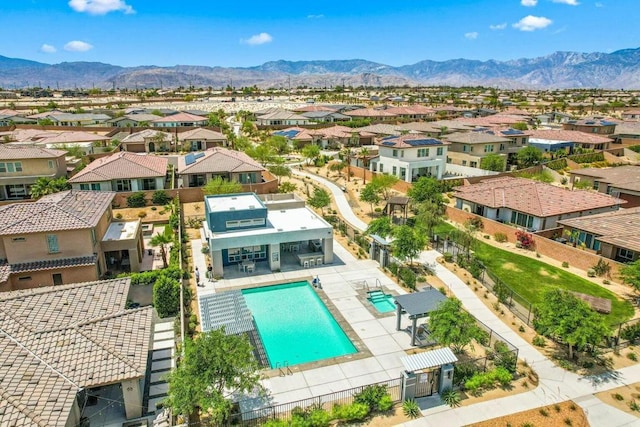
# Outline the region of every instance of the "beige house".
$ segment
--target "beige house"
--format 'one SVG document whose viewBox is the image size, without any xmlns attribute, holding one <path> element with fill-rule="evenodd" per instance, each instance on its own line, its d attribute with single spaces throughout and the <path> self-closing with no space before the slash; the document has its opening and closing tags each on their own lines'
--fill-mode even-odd
<svg viewBox="0 0 640 427">
<path fill-rule="evenodd" d="M 201 151 L 220 146 L 225 147 L 228 145 L 228 139 L 224 134 L 205 128 L 195 128 L 178 134 L 177 137 L 178 142 L 182 151 Z"/>
<path fill-rule="evenodd" d="M 506 168 L 509 153 L 514 153 L 525 145 L 514 144 L 512 140 L 494 133 L 470 131 L 472 132 L 458 132 L 443 136 L 443 139 L 449 142 L 450 144 L 447 156 L 447 163 L 471 167 L 480 168 L 484 157 L 494 154 L 499 155 L 505 159 L 504 164 Z"/>
<path fill-rule="evenodd" d="M 241 152 L 218 147 L 198 153 L 191 153 L 178 158 L 178 177 L 179 186 L 183 188 L 199 187 L 203 187 L 207 182 L 216 177 L 220 177 L 224 180 L 241 183 L 245 185 L 263 183 L 262 173 L 266 169 L 246 154 Z"/>
<path fill-rule="evenodd" d="M 111 204 L 114 196 L 113 192 L 82 191 L 70 190 L 46 196 L 35 202 L 10 204 L 0 207 L 0 291 L 5 291 L 96 280 L 110 270 L 121 270 L 139 271 L 144 249 L 140 221 L 113 221 Z"/>
<path fill-rule="evenodd" d="M 2 368 L 0 378 L 0 426 L 63 426 L 67 427 L 87 425 L 80 421 L 109 408 L 109 416 L 121 420 L 138 418 L 143 415 L 143 391 L 153 324 L 153 308 L 147 307 L 130 310 L 126 309 L 130 278 L 72 284 L 53 288 L 41 288 L 24 291 L 0 293 L 0 362 Z"/>
<path fill-rule="evenodd" d="M 108 124 L 115 127 L 124 128 L 136 127 L 145 126 L 150 126 L 151 122 L 159 118 L 159 116 L 153 114 L 139 113 L 137 114 L 128 114 L 120 117 L 116 117 L 107 121 Z"/>
<path fill-rule="evenodd" d="M 156 127 L 170 128 L 183 127 L 190 127 L 203 126 L 207 125 L 208 121 L 207 117 L 200 116 L 183 112 L 178 112 L 180 113 L 173 114 L 163 117 L 157 118 L 151 122 L 151 126 Z"/>
<path fill-rule="evenodd" d="M 120 192 L 127 192 L 144 191 L 164 189 L 167 174 L 168 158 L 147 154 L 139 154 L 127 152 L 119 152 L 110 156 L 101 158 L 92 162 L 71 178 L 69 182 L 74 190 L 113 191 Z"/>
<path fill-rule="evenodd" d="M 45 177 L 54 179 L 65 176 L 67 172 L 66 168 L 65 151 L 31 146 L 25 146 L 9 144 L 1 144 L 0 149 L 0 200 L 9 200 L 30 199 L 30 186 L 35 183 L 38 178 Z"/>
<path fill-rule="evenodd" d="M 133 133 L 125 137 L 121 141 L 121 147 L 123 151 L 139 153 L 167 152 L 173 150 L 173 135 L 167 132 L 159 131 L 151 129 L 146 129 L 141 131 Z"/>
</svg>

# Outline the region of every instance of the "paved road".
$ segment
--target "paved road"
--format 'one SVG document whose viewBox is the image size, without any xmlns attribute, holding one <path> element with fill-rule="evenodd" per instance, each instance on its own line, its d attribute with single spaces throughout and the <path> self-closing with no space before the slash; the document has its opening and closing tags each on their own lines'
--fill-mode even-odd
<svg viewBox="0 0 640 427">
<path fill-rule="evenodd" d="M 450 271 L 434 261 L 442 255 L 435 251 L 426 251 L 420 254 L 420 262 L 435 263 L 435 273 L 452 291 L 470 313 L 497 332 L 519 349 L 519 357 L 527 362 L 539 375 L 539 386 L 532 391 L 502 398 L 453 409 L 443 405 L 431 406 L 432 399 L 426 399 L 420 403 L 425 417 L 402 424 L 405 427 L 425 427 L 460 426 L 568 400 L 572 400 L 582 407 L 592 427 L 621 427 L 640 426 L 640 419 L 603 403 L 592 394 L 640 381 L 640 365 L 631 366 L 602 376 L 584 377 L 557 367 L 533 346 L 518 335 L 491 311 L 466 284 Z M 330 189 L 342 217 L 353 226 L 361 230 L 366 230 L 366 224 L 357 218 L 351 208 L 345 195 L 337 185 L 321 177 L 295 169 L 294 174 L 311 178 Z"/>
</svg>

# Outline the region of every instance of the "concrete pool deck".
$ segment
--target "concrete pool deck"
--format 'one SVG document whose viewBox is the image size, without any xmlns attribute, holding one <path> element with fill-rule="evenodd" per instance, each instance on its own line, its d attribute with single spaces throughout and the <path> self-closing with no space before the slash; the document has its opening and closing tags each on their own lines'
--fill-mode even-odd
<svg viewBox="0 0 640 427">
<path fill-rule="evenodd" d="M 270 377 L 263 380 L 263 384 L 270 392 L 270 400 L 272 404 L 286 403 L 387 380 L 399 378 L 404 368 L 399 358 L 407 355 L 406 350 L 416 349 L 410 345 L 410 335 L 403 330 L 409 326 L 410 321 L 403 316 L 401 327 L 404 329 L 396 332 L 396 322 L 395 311 L 384 315 L 375 315 L 362 299 L 362 281 L 366 280 L 369 286 L 375 285 L 377 278 L 383 287 L 398 294 L 406 294 L 405 290 L 401 288 L 379 270 L 377 262 L 370 260 L 358 260 L 339 244 L 334 244 L 334 253 L 344 262 L 339 265 L 328 264 L 300 270 L 256 275 L 235 279 L 221 279 L 214 282 L 208 282 L 202 279 L 203 287 L 197 287 L 198 307 L 200 297 L 208 294 L 241 287 L 251 287 L 262 284 L 282 283 L 301 280 L 311 280 L 312 277 L 319 276 L 324 292 L 370 353 L 369 357 L 359 358 L 354 355 L 341 357 L 342 363 L 331 363 L 321 367 L 306 369 L 304 365 L 291 367 L 292 375 L 279 376 L 277 370 L 270 370 Z M 205 258 L 200 249 L 203 243 L 199 240 L 191 240 L 194 263 L 202 273 L 206 270 Z"/>
</svg>

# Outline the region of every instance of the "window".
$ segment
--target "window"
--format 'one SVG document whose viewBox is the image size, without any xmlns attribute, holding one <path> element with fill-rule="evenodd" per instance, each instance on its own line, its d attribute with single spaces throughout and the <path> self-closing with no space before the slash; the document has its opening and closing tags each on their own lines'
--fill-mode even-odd
<svg viewBox="0 0 640 427">
<path fill-rule="evenodd" d="M 32 279 L 32 277 L 30 276 L 23 276 L 18 278 L 18 281 L 31 281 Z"/>
<path fill-rule="evenodd" d="M 189 175 L 189 187 L 201 187 L 205 185 L 206 178 L 205 175 Z"/>
<path fill-rule="evenodd" d="M 62 285 L 63 284 L 62 275 L 61 273 L 56 273 L 52 274 L 53 285 L 56 286 Z"/>
<path fill-rule="evenodd" d="M 24 237 L 16 237 L 12 238 L 12 241 L 15 242 L 22 242 L 26 241 L 26 238 Z"/>
<path fill-rule="evenodd" d="M 379 164 L 379 172 L 382 173 L 383 173 L 383 164 Z"/>
<path fill-rule="evenodd" d="M 253 218 L 255 219 L 234 220 L 226 221 L 225 225 L 227 229 L 232 228 L 244 227 L 263 226 L 265 225 L 265 218 Z"/>
<path fill-rule="evenodd" d="M 442 156 L 443 154 L 443 147 L 438 147 L 437 150 L 437 156 Z"/>
<path fill-rule="evenodd" d="M 46 237 L 48 248 L 49 253 L 59 253 L 60 251 L 59 252 L 58 240 L 57 235 L 46 235 Z"/>
<path fill-rule="evenodd" d="M 155 190 L 156 188 L 155 178 L 147 178 L 141 180 L 142 190 Z"/>
<path fill-rule="evenodd" d="M 466 145 L 463 145 L 463 152 L 470 152 L 471 150 L 470 151 L 470 146 Z"/>
<path fill-rule="evenodd" d="M 470 167 L 477 168 L 478 166 L 476 161 L 471 161 L 470 163 Z"/>
<path fill-rule="evenodd" d="M 467 161 L 466 160 L 462 160 L 462 166 L 466 166 L 467 165 Z"/>
<path fill-rule="evenodd" d="M 484 151 L 485 153 L 489 153 L 494 151 L 494 146 L 493 144 L 489 144 L 484 146 Z"/>
<path fill-rule="evenodd" d="M 504 151 L 505 147 L 505 146 L 504 144 L 500 144 L 499 151 Z"/>
<path fill-rule="evenodd" d="M 131 191 L 131 181 L 129 180 L 117 180 L 115 181 L 116 185 L 116 191 Z"/>
<path fill-rule="evenodd" d="M 634 252 L 627 249 L 622 248 L 618 248 L 618 257 L 616 257 L 620 259 L 624 262 L 631 261 L 633 261 L 635 253 Z"/>
<path fill-rule="evenodd" d="M 80 185 L 80 190 L 88 190 L 90 189 L 89 184 L 83 184 L 85 183 L 81 184 Z"/>
<path fill-rule="evenodd" d="M 53 169 L 55 166 L 54 161 L 52 160 L 48 160 L 48 167 L 49 169 Z"/>
<path fill-rule="evenodd" d="M 91 190 L 95 191 L 99 191 L 101 190 L 101 186 L 100 183 L 91 183 Z"/>
<path fill-rule="evenodd" d="M 21 172 L 23 171 L 21 162 L 0 162 L 0 173 L 7 173 Z"/>
<path fill-rule="evenodd" d="M 397 168 L 398 167 L 394 166 L 392 168 L 392 174 L 395 176 L 397 173 Z"/>
<path fill-rule="evenodd" d="M 28 190 L 24 184 L 9 184 L 11 185 L 6 185 L 7 196 L 9 199 L 13 199 L 26 198 L 28 194 Z"/>
<path fill-rule="evenodd" d="M 97 238 L 96 234 L 95 229 L 92 228 L 91 230 L 91 234 L 92 242 L 94 245 L 97 243 Z"/>
<path fill-rule="evenodd" d="M 427 148 L 421 148 L 417 150 L 417 157 L 428 157 L 429 155 L 429 149 Z"/>
<path fill-rule="evenodd" d="M 392 157 L 398 157 L 398 150 L 394 150 L 396 149 L 392 150 Z"/>
<path fill-rule="evenodd" d="M 511 217 L 511 223 L 513 223 L 522 226 L 522 227 L 531 228 L 533 227 L 533 223 L 534 217 L 529 215 L 517 212 L 512 212 Z"/>
</svg>

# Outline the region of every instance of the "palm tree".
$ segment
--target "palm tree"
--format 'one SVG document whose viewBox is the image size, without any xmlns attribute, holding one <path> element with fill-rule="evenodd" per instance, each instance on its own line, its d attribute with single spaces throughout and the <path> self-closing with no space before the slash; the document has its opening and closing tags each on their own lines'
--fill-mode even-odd
<svg viewBox="0 0 640 427">
<path fill-rule="evenodd" d="M 150 243 L 153 247 L 159 246 L 162 259 L 163 263 L 163 268 L 168 268 L 166 245 L 172 242 L 171 235 L 165 229 L 165 232 L 157 234 L 151 238 Z"/>
<path fill-rule="evenodd" d="M 364 172 L 363 173 L 363 184 L 366 184 L 366 170 L 368 169 L 369 163 L 369 159 L 368 157 L 370 153 L 370 150 L 366 147 L 361 147 L 358 154 L 359 158 L 362 160 Z"/>
<path fill-rule="evenodd" d="M 39 177 L 36 181 L 30 188 L 30 195 L 32 199 L 38 199 L 44 196 L 62 191 L 71 189 L 71 185 L 67 181 L 66 177 L 62 177 L 54 179 L 47 177 Z"/>
</svg>

